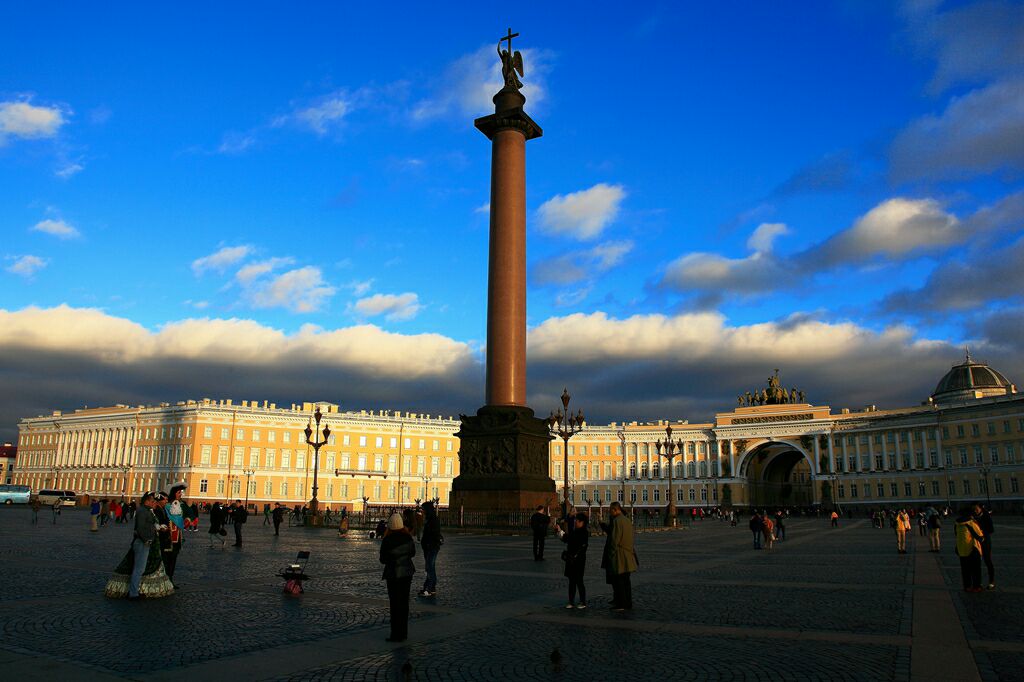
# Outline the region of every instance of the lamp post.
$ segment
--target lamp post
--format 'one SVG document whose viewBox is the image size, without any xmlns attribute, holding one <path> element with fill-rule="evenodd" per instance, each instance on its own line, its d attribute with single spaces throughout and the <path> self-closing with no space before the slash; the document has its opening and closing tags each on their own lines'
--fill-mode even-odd
<svg viewBox="0 0 1024 682">
<path fill-rule="evenodd" d="M 369 496 L 363 495 L 361 499 L 363 503 L 363 520 L 364 526 L 367 521 L 367 517 Z"/>
<path fill-rule="evenodd" d="M 981 473 L 985 481 L 985 489 L 987 501 L 987 508 L 991 510 L 991 499 L 989 481 L 988 475 L 992 470 L 991 465 L 984 465 L 979 468 L 979 473 Z"/>
<path fill-rule="evenodd" d="M 659 456 L 664 457 L 668 460 L 669 482 L 668 501 L 664 526 L 675 526 L 677 520 L 673 484 L 673 470 L 674 458 L 682 454 L 683 450 L 683 444 L 681 440 L 672 441 L 671 437 L 672 433 L 671 425 L 666 425 L 666 438 L 655 442 L 655 451 Z"/>
<path fill-rule="evenodd" d="M 245 506 L 246 510 L 248 507 L 248 500 L 250 489 L 250 478 L 256 473 L 255 469 L 247 468 L 242 471 L 246 477 L 246 485 Z M 314 497 L 315 499 L 315 492 Z"/>
<path fill-rule="evenodd" d="M 59 474 L 61 470 L 61 467 L 57 465 L 51 465 L 49 469 L 53 476 L 53 488 L 59 490 Z"/>
<path fill-rule="evenodd" d="M 584 417 L 581 409 L 574 417 L 568 409 L 571 396 L 565 388 L 561 396 L 562 408 L 557 412 L 552 412 L 547 421 L 551 435 L 559 437 L 563 440 L 564 448 L 564 476 L 562 518 L 566 520 L 568 513 L 569 475 L 568 452 L 568 443 L 570 438 L 582 430 L 584 422 Z"/>
<path fill-rule="evenodd" d="M 306 437 L 306 443 L 314 448 L 314 476 L 312 492 L 312 498 L 309 504 L 310 512 L 314 525 L 318 525 L 319 515 L 318 506 L 319 502 L 317 497 L 318 487 L 319 452 L 321 447 L 327 443 L 331 432 L 326 422 L 322 428 L 323 437 L 321 441 L 320 438 L 322 414 L 318 404 L 313 416 L 316 424 L 315 431 L 310 419 L 304 432 Z"/>
<path fill-rule="evenodd" d="M 421 499 L 426 500 L 430 500 L 429 492 L 428 487 L 429 483 L 433 480 L 433 476 L 429 474 L 419 476 L 423 483 Z"/>
<path fill-rule="evenodd" d="M 122 474 L 122 484 L 121 501 L 124 502 L 127 489 L 128 476 L 134 466 L 130 464 L 126 464 L 118 467 Z"/>
</svg>

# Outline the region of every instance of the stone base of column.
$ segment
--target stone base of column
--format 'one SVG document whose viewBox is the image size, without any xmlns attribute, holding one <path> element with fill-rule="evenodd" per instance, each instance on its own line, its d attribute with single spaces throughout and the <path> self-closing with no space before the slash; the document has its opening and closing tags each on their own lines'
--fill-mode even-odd
<svg viewBox="0 0 1024 682">
<path fill-rule="evenodd" d="M 452 482 L 451 509 L 462 508 L 465 512 L 532 511 L 539 505 L 557 507 L 554 481 L 549 476 L 549 443 L 551 439 L 546 420 L 536 418 L 531 408 L 512 406 L 484 406 L 473 416 L 461 415 L 460 431 L 456 434 L 460 440 L 460 475 Z"/>
</svg>

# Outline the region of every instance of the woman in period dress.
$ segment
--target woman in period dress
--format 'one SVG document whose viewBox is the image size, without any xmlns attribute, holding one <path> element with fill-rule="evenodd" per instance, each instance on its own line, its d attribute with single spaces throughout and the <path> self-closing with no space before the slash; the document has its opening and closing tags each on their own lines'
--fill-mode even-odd
<svg viewBox="0 0 1024 682">
<path fill-rule="evenodd" d="M 158 598 L 173 594 L 174 588 L 164 569 L 160 542 L 156 537 L 150 542 L 139 590 L 139 595 L 148 598 Z M 112 598 L 123 598 L 129 596 L 129 588 L 134 566 L 135 553 L 134 548 L 137 533 L 133 530 L 133 544 L 116 568 L 105 589 L 105 595 Z M 136 514 L 136 527 L 145 520 L 145 515 L 153 515 L 151 506 L 140 505 Z M 148 499 L 152 500 L 152 494 L 148 493 Z"/>
</svg>

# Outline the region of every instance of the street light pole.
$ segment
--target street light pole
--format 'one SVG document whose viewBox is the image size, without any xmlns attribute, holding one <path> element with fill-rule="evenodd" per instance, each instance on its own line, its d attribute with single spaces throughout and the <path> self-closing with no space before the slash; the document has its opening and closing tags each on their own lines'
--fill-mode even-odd
<svg viewBox="0 0 1024 682">
<path fill-rule="evenodd" d="M 246 477 L 246 485 L 245 506 L 246 510 L 248 507 L 248 500 L 250 489 L 250 479 L 255 473 L 255 469 L 249 468 L 242 470 Z"/>
<path fill-rule="evenodd" d="M 123 477 L 122 484 L 122 488 L 121 501 L 123 502 L 125 498 L 127 486 L 128 479 L 128 475 L 133 467 L 131 464 L 127 464 L 120 467 Z"/>
<path fill-rule="evenodd" d="M 311 517 L 316 525 L 319 517 L 317 492 L 318 493 L 318 466 L 320 448 L 328 442 L 331 431 L 326 421 L 322 428 L 323 439 L 319 439 L 322 415 L 319 405 L 317 405 L 313 416 L 316 426 L 315 432 L 310 419 L 305 430 L 306 443 L 314 448 L 314 478 L 312 492 L 312 498 L 309 505 Z"/>
<path fill-rule="evenodd" d="M 569 503 L 569 478 L 568 445 L 569 439 L 581 431 L 584 423 L 584 417 L 581 409 L 574 417 L 568 409 L 571 396 L 565 388 L 561 397 L 562 407 L 558 412 L 552 412 L 547 421 L 550 434 L 562 438 L 564 446 L 564 474 L 562 518 L 567 520 Z"/>
<path fill-rule="evenodd" d="M 674 458 L 682 453 L 683 445 L 681 439 L 673 442 L 671 438 L 672 432 L 671 425 L 666 425 L 666 437 L 664 441 L 659 440 L 655 442 L 655 450 L 658 455 L 664 457 L 668 460 L 669 480 L 669 497 L 664 524 L 666 526 L 675 526 L 677 521 L 673 485 L 673 464 Z"/>
</svg>

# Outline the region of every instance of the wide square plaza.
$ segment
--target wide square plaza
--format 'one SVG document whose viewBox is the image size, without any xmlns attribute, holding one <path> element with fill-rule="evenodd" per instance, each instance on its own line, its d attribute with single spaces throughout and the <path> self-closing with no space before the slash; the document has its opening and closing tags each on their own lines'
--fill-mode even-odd
<svg viewBox="0 0 1024 682">
<path fill-rule="evenodd" d="M 944 679 L 1019 680 L 1024 674 L 1024 638 L 1019 625 L 1024 599 L 1024 521 L 997 517 L 996 558 L 1001 587 L 979 595 L 962 593 L 949 522 L 944 529 L 945 548 L 940 555 L 928 554 L 925 539 L 914 535 L 907 555 L 896 554 L 893 532 L 857 518 L 831 530 L 824 519 L 791 519 L 787 539 L 770 551 L 754 551 L 747 528 L 709 519 L 682 529 L 637 534 L 640 569 L 634 576 L 634 612 L 622 615 L 607 609 L 610 591 L 598 566 L 604 537 L 592 537 L 587 576 L 590 609 L 568 611 L 558 540 L 549 537 L 545 562 L 533 562 L 528 536 L 459 534 L 448 528 L 438 564 L 439 595 L 413 601 L 409 641 L 402 645 L 386 644 L 387 600 L 375 541 L 356 531 L 342 539 L 333 531 L 284 526 L 278 538 L 257 516 L 246 526 L 244 548 L 210 546 L 205 527 L 188 535 L 176 576 L 181 588 L 172 597 L 135 604 L 103 598 L 103 586 L 129 543 L 130 527 L 111 523 L 90 534 L 87 513 L 66 510 L 53 525 L 46 509 L 33 527 L 28 509 L 0 509 L 0 571 L 9 578 L 0 584 L 1 662 L 12 679 L 83 677 L 87 679 L 399 680 L 488 679 L 873 680 Z M 301 549 L 312 552 L 306 593 L 296 598 L 282 594 L 278 573 Z M 414 587 L 423 576 L 420 556 Z M 952 657 L 960 668 L 942 667 Z M 957 668 L 975 677 L 955 677 Z"/>
</svg>

